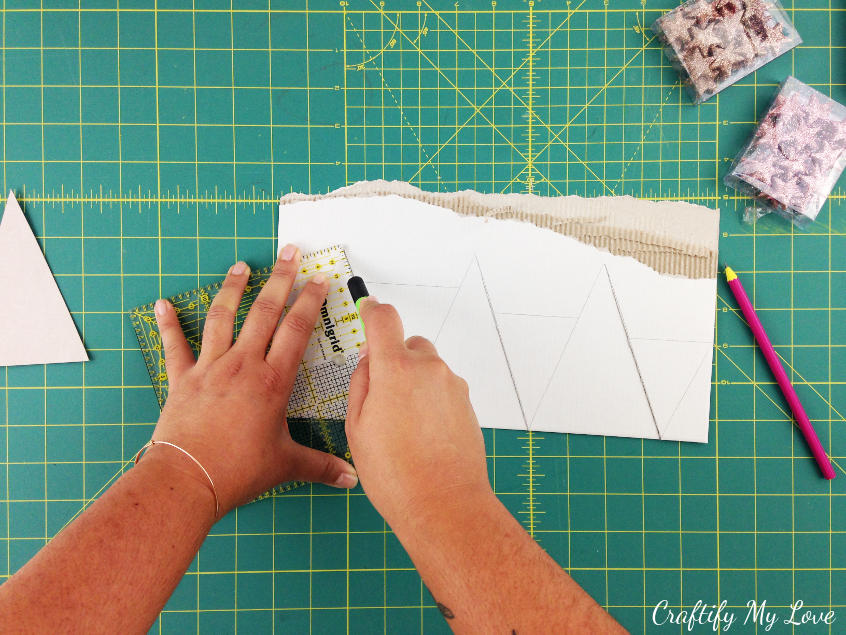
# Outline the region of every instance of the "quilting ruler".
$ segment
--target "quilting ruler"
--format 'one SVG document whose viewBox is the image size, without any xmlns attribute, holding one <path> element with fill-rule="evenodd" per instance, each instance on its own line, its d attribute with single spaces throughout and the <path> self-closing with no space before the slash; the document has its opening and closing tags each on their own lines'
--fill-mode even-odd
<svg viewBox="0 0 846 635">
<path fill-rule="evenodd" d="M 303 256 L 286 311 L 312 276 L 322 272 L 329 279 L 330 288 L 299 368 L 288 407 L 288 423 L 293 438 L 304 445 L 350 459 L 344 428 L 349 381 L 358 359 L 358 349 L 365 340 L 355 307 L 346 285 L 352 271 L 343 248 L 336 245 Z M 161 340 L 154 314 L 154 302 L 132 309 L 130 316 L 160 407 L 164 407 L 169 386 Z M 203 287 L 186 291 L 169 298 L 175 308 L 187 340 L 195 354 L 199 354 L 206 315 L 223 280 Z M 234 331 L 236 338 L 251 306 L 271 275 L 272 267 L 268 266 L 252 272 L 236 314 Z M 289 491 L 303 483 L 293 481 L 284 483 L 265 493 L 260 498 Z"/>
</svg>

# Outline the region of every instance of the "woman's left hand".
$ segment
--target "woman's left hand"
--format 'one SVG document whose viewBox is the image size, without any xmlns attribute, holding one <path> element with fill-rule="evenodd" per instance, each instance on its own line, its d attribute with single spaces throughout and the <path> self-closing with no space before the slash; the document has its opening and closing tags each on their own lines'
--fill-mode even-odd
<svg viewBox="0 0 846 635">
<path fill-rule="evenodd" d="M 221 515 L 278 484 L 290 480 L 313 481 L 350 489 L 358 483 L 355 468 L 340 458 L 297 444 L 291 437 L 285 415 L 298 368 L 329 288 L 325 278 L 318 274 L 306 284 L 283 321 L 279 322 L 299 268 L 300 252 L 294 245 L 284 247 L 269 279 L 251 307 L 237 341 L 233 344 L 234 319 L 249 277 L 249 267 L 243 262 L 236 263 L 229 271 L 208 312 L 203 333 L 201 353 L 196 360 L 180 326 L 174 307 L 167 300 L 159 300 L 155 306 L 169 382 L 169 394 L 152 439 L 166 441 L 185 449 L 201 463 L 214 481 L 220 501 Z M 156 444 L 147 451 L 209 487 L 207 479 L 187 457 L 173 448 Z"/>
</svg>

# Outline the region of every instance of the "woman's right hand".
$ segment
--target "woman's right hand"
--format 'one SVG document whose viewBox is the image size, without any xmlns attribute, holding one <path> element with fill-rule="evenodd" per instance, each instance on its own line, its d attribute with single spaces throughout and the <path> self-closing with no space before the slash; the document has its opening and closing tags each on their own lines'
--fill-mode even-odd
<svg viewBox="0 0 846 635">
<path fill-rule="evenodd" d="M 467 382 L 454 374 L 439 356 L 433 344 L 421 336 L 404 339 L 402 322 L 395 308 L 370 297 L 362 302 L 360 311 L 367 337 L 358 366 L 351 380 L 346 426 L 350 448 L 361 483 L 369 499 L 395 531 L 461 507 L 469 498 L 494 496 L 488 479 L 483 437 L 470 402 Z"/>
</svg>

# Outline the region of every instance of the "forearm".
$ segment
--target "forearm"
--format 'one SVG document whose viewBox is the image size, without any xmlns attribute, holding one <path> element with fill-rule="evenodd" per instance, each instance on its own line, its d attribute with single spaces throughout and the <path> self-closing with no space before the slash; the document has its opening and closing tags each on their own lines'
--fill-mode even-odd
<svg viewBox="0 0 846 635">
<path fill-rule="evenodd" d="M 209 487 L 189 474 L 190 466 L 182 466 L 170 457 L 165 461 L 160 453 L 168 450 L 157 448 L 127 472 L 77 519 L 60 533 L 28 563 L 0 587 L 0 612 L 5 616 L 4 625 L 14 630 L 44 632 L 145 632 L 154 621 L 201 545 L 214 520 L 214 498 Z"/>
<path fill-rule="evenodd" d="M 585 593 L 525 531 L 494 495 L 490 493 L 437 510 L 428 515 L 402 521 L 397 533 L 449 624 L 457 632 L 626 632 Z"/>
</svg>

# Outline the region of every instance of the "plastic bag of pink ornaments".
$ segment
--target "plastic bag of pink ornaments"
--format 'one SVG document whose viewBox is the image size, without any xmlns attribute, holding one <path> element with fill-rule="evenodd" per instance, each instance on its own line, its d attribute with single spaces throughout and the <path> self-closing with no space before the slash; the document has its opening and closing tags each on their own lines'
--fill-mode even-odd
<svg viewBox="0 0 846 635">
<path fill-rule="evenodd" d="M 725 178 L 725 184 L 754 197 L 754 204 L 747 209 L 744 218 L 750 223 L 771 212 L 781 214 L 801 228 L 816 218 L 846 165 L 846 107 L 792 77 L 787 77 L 769 108 L 760 121 L 751 139 L 735 160 Z"/>
<path fill-rule="evenodd" d="M 652 28 L 664 45 L 665 54 L 679 71 L 695 103 L 700 103 L 801 43 L 801 38 L 779 3 L 774 0 L 690 0 L 656 20 Z"/>
</svg>

